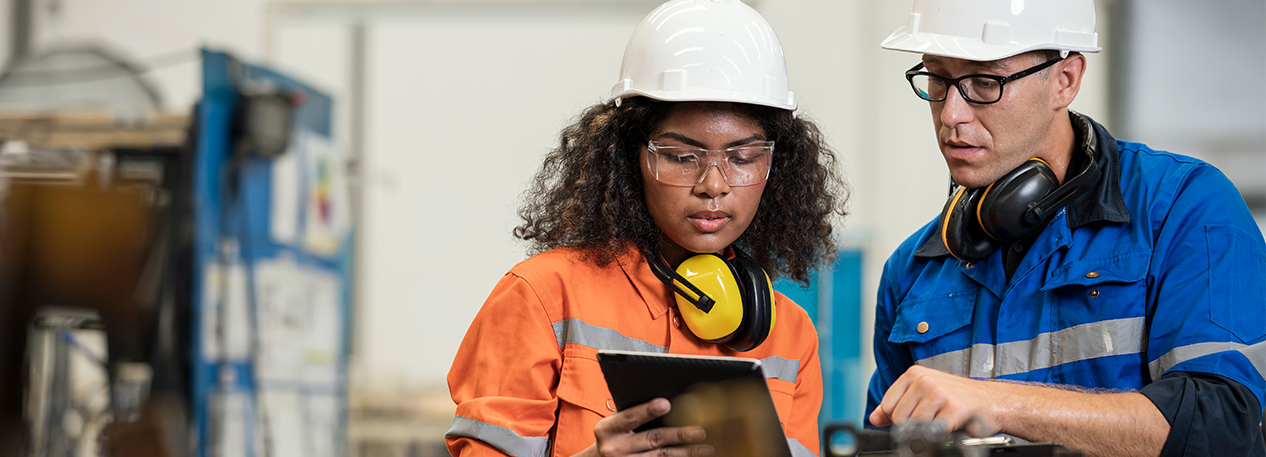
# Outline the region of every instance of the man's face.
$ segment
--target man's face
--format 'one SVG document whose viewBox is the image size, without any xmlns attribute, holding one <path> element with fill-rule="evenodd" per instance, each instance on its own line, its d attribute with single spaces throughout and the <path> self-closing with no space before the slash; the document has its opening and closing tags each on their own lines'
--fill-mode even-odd
<svg viewBox="0 0 1266 457">
<path fill-rule="evenodd" d="M 1045 155 L 1047 134 L 1054 112 L 1050 108 L 1049 67 L 1038 73 L 1006 83 L 1000 100 L 992 104 L 977 104 L 965 101 L 958 90 L 950 87 L 943 102 L 929 102 L 940 149 L 955 181 L 969 188 L 983 187 L 995 181 L 1030 158 Z M 1041 63 L 1040 54 L 1023 54 L 996 61 L 981 62 L 927 55 L 922 58 L 926 71 L 947 78 L 954 78 L 971 74 L 987 74 L 1007 76 Z"/>
<path fill-rule="evenodd" d="M 739 238 L 751 223 L 759 205 L 766 182 L 744 186 L 729 186 L 717 167 L 710 167 L 699 184 L 688 187 L 669 185 L 657 180 L 647 164 L 648 152 L 644 146 L 641 153 L 642 174 L 647 205 L 653 219 L 667 239 L 663 247 L 663 254 L 674 265 L 692 253 L 719 252 Z M 674 106 L 657 130 L 650 135 L 650 139 L 671 145 L 696 147 L 717 150 L 766 141 L 765 132 L 757 120 L 731 103 L 679 103 Z"/>
</svg>

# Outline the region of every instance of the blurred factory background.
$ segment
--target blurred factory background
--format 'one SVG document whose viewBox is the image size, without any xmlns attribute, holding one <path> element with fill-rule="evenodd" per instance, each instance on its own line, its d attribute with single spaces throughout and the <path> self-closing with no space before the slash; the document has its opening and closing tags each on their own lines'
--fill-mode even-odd
<svg viewBox="0 0 1266 457">
<path fill-rule="evenodd" d="M 0 0 L 0 155 L 0 456 L 12 455 L 21 440 L 39 441 L 41 455 L 92 455 L 102 448 L 127 449 L 125 455 L 446 456 L 441 440 L 454 411 L 444 379 L 466 328 L 496 281 L 527 253 L 511 234 L 521 193 L 563 127 L 586 106 L 603 101 L 616 78 L 627 37 L 659 0 Z M 806 289 L 778 285 L 808 310 L 820 329 L 827 390 L 822 420 L 859 422 L 872 362 L 870 343 L 874 297 L 882 264 L 899 242 L 934 216 L 944 203 L 950 178 L 935 145 L 927 105 L 912 95 L 902 74 L 917 57 L 880 50 L 878 43 L 906 19 L 910 1 L 748 0 L 779 32 L 801 114 L 817 121 L 837 152 L 851 188 L 850 217 L 839 230 L 840 261 Z M 1204 159 L 1231 177 L 1264 229 L 1266 226 L 1266 19 L 1263 0 L 1098 0 L 1100 54 L 1090 54 L 1088 74 L 1073 108 L 1104 123 L 1117 137 Z"/>
</svg>

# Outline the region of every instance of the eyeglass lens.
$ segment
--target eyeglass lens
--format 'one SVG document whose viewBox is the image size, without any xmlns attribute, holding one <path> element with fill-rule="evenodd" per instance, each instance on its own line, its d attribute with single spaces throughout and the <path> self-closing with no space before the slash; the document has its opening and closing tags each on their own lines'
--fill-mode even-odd
<svg viewBox="0 0 1266 457">
<path fill-rule="evenodd" d="M 958 86 L 963 97 L 973 102 L 990 103 L 1000 100 L 1002 93 L 1002 85 L 998 80 L 984 77 L 969 77 L 959 81 Z M 930 100 L 944 100 L 948 95 L 947 91 L 950 86 L 945 79 L 937 76 L 920 74 L 910 77 L 910 82 L 922 98 Z"/>
<path fill-rule="evenodd" d="M 678 186 L 694 186 L 703 181 L 706 174 L 713 166 L 717 167 L 726 183 L 731 186 L 744 186 L 757 184 L 767 179 L 772 159 L 773 142 L 768 142 L 736 147 L 723 150 L 707 150 L 693 147 L 656 144 L 652 142 L 648 149 L 648 164 L 657 180 L 666 184 Z"/>
</svg>

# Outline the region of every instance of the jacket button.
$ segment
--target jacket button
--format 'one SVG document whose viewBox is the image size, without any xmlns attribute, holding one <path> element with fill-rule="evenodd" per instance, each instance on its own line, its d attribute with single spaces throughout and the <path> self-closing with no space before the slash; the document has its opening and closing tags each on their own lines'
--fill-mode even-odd
<svg viewBox="0 0 1266 457">
<path fill-rule="evenodd" d="M 1095 298 L 1099 296 L 1099 291 L 1096 289 L 1092 289 L 1089 293 L 1090 297 Z"/>
<path fill-rule="evenodd" d="M 680 328 L 681 324 L 678 316 L 674 315 L 672 319 L 673 324 L 675 328 Z"/>
<path fill-rule="evenodd" d="M 1097 278 L 1100 274 L 1096 271 L 1090 271 L 1092 272 L 1088 272 L 1085 276 L 1088 278 L 1092 278 L 1090 279 Z"/>
<path fill-rule="evenodd" d="M 616 409 L 613 404 L 613 400 L 614 399 L 610 398 L 606 400 L 606 407 L 611 411 L 615 413 Z"/>
<path fill-rule="evenodd" d="M 967 262 L 965 266 L 967 270 L 968 269 L 973 269 L 975 265 L 974 264 L 973 262 Z"/>
<path fill-rule="evenodd" d="M 925 321 L 926 322 L 921 322 L 917 325 L 916 329 L 918 333 L 922 334 L 926 333 L 929 329 L 929 324 Z"/>
</svg>

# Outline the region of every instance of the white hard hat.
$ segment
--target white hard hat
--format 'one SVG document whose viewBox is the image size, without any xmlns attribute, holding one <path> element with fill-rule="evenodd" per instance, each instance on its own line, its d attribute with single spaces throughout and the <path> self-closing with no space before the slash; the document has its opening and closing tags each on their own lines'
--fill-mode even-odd
<svg viewBox="0 0 1266 457">
<path fill-rule="evenodd" d="M 899 28 L 881 43 L 881 48 L 977 61 L 992 61 L 1035 50 L 1057 50 L 1067 52 L 1099 52 L 1094 0 L 914 0 L 914 6 L 905 26 Z"/>
<path fill-rule="evenodd" d="M 738 0 L 670 0 L 652 11 L 636 28 L 626 47 L 618 83 L 612 89 L 610 99 L 620 100 L 631 96 L 644 96 L 663 101 L 716 101 L 746 103 L 769 106 L 794 111 L 796 106 L 793 92 L 789 91 L 785 61 L 780 42 L 768 22 L 752 8 Z"/>
</svg>

